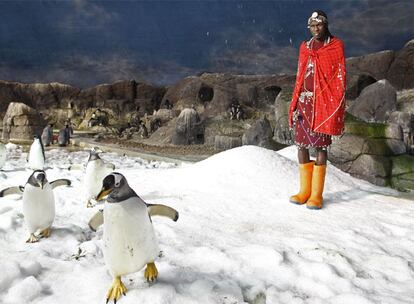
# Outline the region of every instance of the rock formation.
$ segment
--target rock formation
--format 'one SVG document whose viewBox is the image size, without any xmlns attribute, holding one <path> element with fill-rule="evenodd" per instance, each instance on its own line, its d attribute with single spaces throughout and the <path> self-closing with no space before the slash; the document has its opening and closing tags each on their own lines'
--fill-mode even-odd
<svg viewBox="0 0 414 304">
<path fill-rule="evenodd" d="M 272 139 L 273 135 L 273 131 L 270 123 L 268 119 L 265 117 L 256 121 L 255 121 L 253 125 L 246 131 L 242 138 L 242 145 L 256 145 L 262 147 L 268 148 L 272 148 L 274 144 Z"/>
<path fill-rule="evenodd" d="M 172 144 L 177 145 L 202 144 L 204 143 L 204 128 L 203 124 L 200 119 L 199 114 L 194 109 L 190 108 L 184 108 L 181 112 L 176 122 L 174 133 L 172 137 Z"/>
<path fill-rule="evenodd" d="M 3 132 L 2 136 L 3 140 L 6 140 L 18 142 L 27 141 L 32 141 L 35 134 L 40 136 L 44 127 L 46 126 L 46 122 L 40 114 L 35 110 L 27 105 L 23 103 L 17 102 L 11 102 L 8 107 L 5 115 L 3 119 Z"/>
<path fill-rule="evenodd" d="M 358 97 L 347 110 L 351 114 L 360 119 L 367 122 L 384 122 L 388 120 L 390 113 L 396 110 L 396 91 L 393 87 L 387 80 L 383 79 L 364 88 Z"/>
</svg>

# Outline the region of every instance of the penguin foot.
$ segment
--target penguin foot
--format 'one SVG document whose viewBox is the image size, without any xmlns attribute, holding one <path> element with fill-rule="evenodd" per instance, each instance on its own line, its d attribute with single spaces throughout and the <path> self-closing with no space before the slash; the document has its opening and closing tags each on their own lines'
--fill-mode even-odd
<svg viewBox="0 0 414 304">
<path fill-rule="evenodd" d="M 27 243 L 34 243 L 39 241 L 39 239 L 32 233 L 29 238 L 26 242 Z"/>
<path fill-rule="evenodd" d="M 120 276 L 118 276 L 114 278 L 112 285 L 109 290 L 107 294 L 107 296 L 106 303 L 107 303 L 112 300 L 113 300 L 114 304 L 116 304 L 117 300 L 123 295 L 126 296 L 126 293 L 127 289 L 123 283 L 122 282 Z"/>
<path fill-rule="evenodd" d="M 158 271 L 154 263 L 148 263 L 146 268 L 144 274 L 145 279 L 149 282 L 152 282 L 156 280 L 158 275 Z"/>
<path fill-rule="evenodd" d="M 48 238 L 50 236 L 51 232 L 51 228 L 49 227 L 45 229 L 41 231 L 40 230 L 40 235 L 45 238 Z"/>
</svg>

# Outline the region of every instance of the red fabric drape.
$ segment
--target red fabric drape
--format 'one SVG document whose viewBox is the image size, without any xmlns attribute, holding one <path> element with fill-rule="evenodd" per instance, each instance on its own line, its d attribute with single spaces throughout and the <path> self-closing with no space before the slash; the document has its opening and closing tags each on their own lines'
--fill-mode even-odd
<svg viewBox="0 0 414 304">
<path fill-rule="evenodd" d="M 308 48 L 307 42 L 303 42 L 300 47 L 297 76 L 289 113 L 289 123 L 291 128 L 293 124 L 293 112 L 295 111 L 299 96 L 302 91 L 305 71 L 309 59 L 313 60 L 315 67 L 315 83 L 313 100 L 314 106 L 314 116 L 311 123 L 312 131 L 325 134 L 334 135 L 342 135 L 344 127 L 345 97 L 346 77 L 344 50 L 343 42 L 336 37 L 332 37 L 329 43 L 315 51 Z"/>
</svg>

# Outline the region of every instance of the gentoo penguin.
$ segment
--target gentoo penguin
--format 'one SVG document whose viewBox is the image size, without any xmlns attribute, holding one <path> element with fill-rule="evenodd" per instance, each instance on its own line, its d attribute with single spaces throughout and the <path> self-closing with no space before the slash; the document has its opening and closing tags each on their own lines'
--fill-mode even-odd
<svg viewBox="0 0 414 304">
<path fill-rule="evenodd" d="M 48 145 L 53 144 L 53 124 L 48 124 L 43 130 L 41 138 L 43 143 L 46 146 L 50 146 Z"/>
<path fill-rule="evenodd" d="M 6 145 L 5 147 L 4 143 L 0 142 L 0 170 L 4 165 L 6 161 L 7 153 Z"/>
<path fill-rule="evenodd" d="M 126 178 L 120 173 L 113 172 L 104 178 L 102 189 L 97 198 L 100 199 L 108 195 L 104 208 L 104 225 L 103 236 L 104 246 L 103 251 L 106 264 L 110 271 L 113 277 L 113 282 L 107 294 L 107 302 L 111 300 L 115 303 L 127 290 L 121 280 L 121 276 L 139 271 L 146 265 L 144 276 L 148 281 L 153 281 L 157 278 L 158 272 L 154 262 L 159 253 L 158 244 L 154 231 L 146 203 L 140 198 L 128 184 Z"/>
<path fill-rule="evenodd" d="M 93 205 L 92 200 L 96 200 L 96 198 L 102 187 L 102 182 L 106 175 L 110 173 L 115 169 L 114 165 L 110 163 L 106 163 L 100 158 L 98 153 L 103 152 L 98 148 L 93 147 L 90 151 L 89 158 L 86 167 L 85 177 L 84 182 L 87 201 L 87 207 L 92 207 Z"/>
<path fill-rule="evenodd" d="M 45 161 L 45 157 L 44 148 L 41 139 L 38 135 L 34 135 L 34 140 L 30 148 L 29 153 L 27 159 L 28 163 L 28 167 L 33 170 L 42 170 L 44 169 Z"/>
<path fill-rule="evenodd" d="M 46 174 L 43 170 L 35 170 L 29 178 L 25 186 L 10 187 L 0 191 L 0 197 L 12 194 L 23 194 L 23 213 L 25 222 L 30 234 L 29 238 L 26 242 L 30 243 L 37 242 L 39 238 L 34 235 L 38 230 L 41 236 L 46 237 L 50 237 L 50 228 L 54 220 L 55 214 L 55 204 L 53 192 L 52 190 L 58 186 L 72 184 L 68 179 L 59 179 L 50 183 L 47 181 Z"/>
<path fill-rule="evenodd" d="M 58 144 L 61 148 L 70 144 L 70 138 L 73 133 L 73 129 L 67 124 L 66 123 L 65 128 L 60 129 L 58 136 Z"/>
</svg>

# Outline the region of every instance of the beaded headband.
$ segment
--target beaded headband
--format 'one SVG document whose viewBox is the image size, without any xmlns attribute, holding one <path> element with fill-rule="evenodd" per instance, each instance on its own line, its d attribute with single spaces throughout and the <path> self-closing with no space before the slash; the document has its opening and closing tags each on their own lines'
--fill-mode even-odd
<svg viewBox="0 0 414 304">
<path fill-rule="evenodd" d="M 317 21 L 315 22 L 321 23 L 328 24 L 328 20 L 325 16 L 321 15 L 320 16 L 317 12 L 313 12 L 311 16 L 308 20 L 308 27 L 309 27 L 312 21 Z"/>
</svg>

